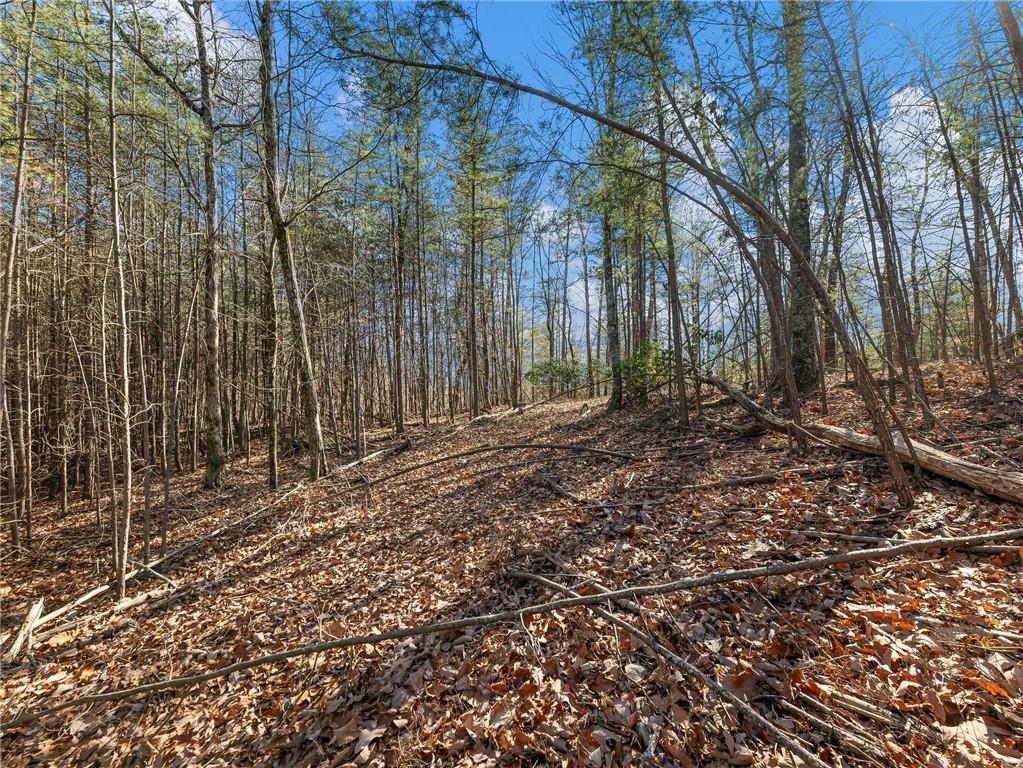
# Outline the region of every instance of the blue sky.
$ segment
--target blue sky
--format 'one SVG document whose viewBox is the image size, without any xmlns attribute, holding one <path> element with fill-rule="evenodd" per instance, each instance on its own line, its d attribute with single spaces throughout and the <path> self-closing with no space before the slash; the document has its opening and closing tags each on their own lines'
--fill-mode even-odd
<svg viewBox="0 0 1023 768">
<path fill-rule="evenodd" d="M 555 22 L 556 9 L 554 3 L 546 0 L 483 0 L 473 6 L 482 40 L 489 54 L 496 62 L 510 66 L 519 76 L 534 79 L 534 64 L 543 66 L 545 73 L 557 82 L 565 79 L 546 55 L 553 44 L 564 49 L 570 46 L 570 42 Z M 961 7 L 962 3 L 955 0 L 874 0 L 867 3 L 869 17 L 880 26 L 892 25 L 912 34 L 931 31 Z M 864 42 L 870 46 L 901 42 L 901 36 L 894 32 L 878 34 L 881 30 L 875 30 Z M 981 3 L 980 12 L 991 3 Z"/>
<path fill-rule="evenodd" d="M 474 13 L 484 49 L 497 65 L 508 68 L 522 81 L 538 86 L 549 85 L 571 99 L 575 79 L 549 55 L 551 51 L 571 52 L 572 42 L 557 22 L 556 4 L 547 0 L 480 0 L 467 5 Z M 953 16 L 961 18 L 965 3 L 958 0 L 868 0 L 856 5 L 863 11 L 861 44 L 864 59 L 878 59 L 891 63 L 892 74 L 917 71 L 903 33 L 928 50 L 942 50 L 943 46 L 930 47 L 925 40 L 954 33 L 955 25 L 948 22 Z M 560 115 L 557 110 L 533 97 L 521 97 L 519 109 L 522 122 L 534 125 L 545 116 Z M 989 1 L 976 4 L 978 16 L 993 15 L 993 6 Z M 579 140 L 578 129 L 572 129 L 569 140 Z M 768 1 L 767 8 L 778 4 Z"/>
</svg>

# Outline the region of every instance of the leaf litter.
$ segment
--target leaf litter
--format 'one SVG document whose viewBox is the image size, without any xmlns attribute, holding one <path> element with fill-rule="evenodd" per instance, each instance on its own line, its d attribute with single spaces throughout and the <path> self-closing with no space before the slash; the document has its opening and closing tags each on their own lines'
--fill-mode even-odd
<svg viewBox="0 0 1023 768">
<path fill-rule="evenodd" d="M 541 573 L 585 594 L 599 584 L 611 589 L 870 546 L 859 539 L 895 540 L 996 530 L 1023 525 L 1023 510 L 930 476 L 917 479 L 917 507 L 900 511 L 880 463 L 868 460 L 830 474 L 783 473 L 773 482 L 683 490 L 684 486 L 808 465 L 823 469 L 848 460 L 850 454 L 816 446 L 809 457 L 793 456 L 778 434 L 739 438 L 707 427 L 683 430 L 663 403 L 608 416 L 596 401 L 549 404 L 512 417 L 416 432 L 410 448 L 359 468 L 373 478 L 455 452 L 501 443 L 570 443 L 632 452 L 635 460 L 532 450 L 487 453 L 429 467 L 366 490 L 348 486 L 358 476 L 333 477 L 283 498 L 267 514 L 207 542 L 166 567 L 173 584 L 150 580 L 133 584 L 122 607 L 104 598 L 85 605 L 35 642 L 30 662 L 13 662 L 3 672 L 4 719 L 65 699 L 208 670 L 301 644 L 523 606 L 553 598 L 542 586 L 509 576 L 514 570 Z M 4 764 L 344 766 L 485 765 L 793 765 L 795 756 L 744 722 L 736 707 L 660 660 L 633 637 L 580 607 L 507 625 L 479 627 L 305 657 L 242 671 L 195 687 L 63 712 L 6 730 L 2 743 Z M 711 587 L 642 600 L 641 626 L 830 765 L 1023 766 L 1023 593 L 1019 551 L 1004 546 L 997 552 L 924 555 Z M 47 535 L 33 556 L 6 563 L 0 589 L 9 631 L 41 596 L 49 610 L 99 584 L 110 552 L 96 549 L 85 501 L 63 520 L 53 505 L 40 504 L 38 528 Z M 946 431 L 922 436 L 965 458 L 1013 470 L 1023 460 L 1021 378 L 1018 367 L 1001 370 L 1008 400 L 996 405 L 976 399 L 981 373 L 969 365 L 940 366 L 946 386 L 934 392 L 935 414 L 963 443 L 949 446 Z M 228 492 L 182 491 L 173 498 L 172 543 L 183 543 L 272 503 L 300 481 L 301 469 L 290 467 L 276 493 L 263 488 L 264 463 L 236 461 Z M 829 420 L 851 427 L 865 424 L 850 392 L 832 387 Z"/>
</svg>

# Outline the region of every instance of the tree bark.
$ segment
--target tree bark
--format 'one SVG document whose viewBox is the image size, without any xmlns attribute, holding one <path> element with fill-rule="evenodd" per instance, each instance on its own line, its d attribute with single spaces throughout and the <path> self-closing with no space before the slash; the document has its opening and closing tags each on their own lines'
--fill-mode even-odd
<svg viewBox="0 0 1023 768">
<path fill-rule="evenodd" d="M 1023 473 L 992 469 L 951 455 L 944 451 L 916 440 L 909 440 L 899 432 L 894 432 L 893 439 L 895 449 L 901 461 L 918 465 L 925 470 L 996 497 L 1023 504 Z M 884 447 L 876 437 L 845 428 L 818 423 L 803 424 L 806 431 L 820 439 L 860 453 L 884 457 Z M 755 403 L 738 388 L 709 373 L 701 377 L 731 397 L 760 423 L 771 430 L 787 434 L 791 427 L 789 422 L 776 416 Z"/>
<path fill-rule="evenodd" d="M 622 387 L 621 356 L 617 300 L 617 289 L 615 283 L 613 256 L 613 233 L 608 212 L 604 212 L 602 218 L 602 275 L 606 308 L 607 340 L 608 359 L 611 370 L 612 385 L 608 407 L 609 412 L 619 411 L 622 406 Z"/>
<path fill-rule="evenodd" d="M 209 0 L 192 0 L 190 15 L 194 26 L 201 95 L 198 107 L 198 114 L 203 125 L 203 166 L 205 193 L 204 208 L 204 277 L 205 283 L 204 304 L 205 326 L 204 330 L 205 360 L 204 380 L 206 400 L 205 451 L 206 468 L 204 478 L 204 487 L 217 488 L 223 484 L 225 459 L 223 440 L 223 419 L 220 386 L 221 380 L 220 357 L 220 269 L 218 247 L 218 196 L 215 151 L 215 140 L 213 67 L 209 57 L 203 19 L 204 6 L 210 5 Z"/>
<path fill-rule="evenodd" d="M 117 280 L 117 302 L 119 345 L 120 408 L 122 453 L 122 503 L 121 530 L 115 538 L 115 544 L 120 546 L 114 557 L 117 599 L 124 597 L 126 565 L 128 560 L 133 482 L 130 395 L 130 371 L 129 344 L 130 334 L 127 311 L 127 294 L 124 259 L 121 238 L 119 175 L 117 158 L 116 89 L 115 14 L 115 0 L 111 0 L 109 7 L 109 49 L 108 114 L 112 244 L 112 250 Z"/>
<path fill-rule="evenodd" d="M 1008 0 L 996 0 L 995 9 L 1006 38 L 1012 58 L 1015 64 L 1019 81 L 1020 92 L 1023 93 L 1023 34 L 1021 34 L 1019 25 L 1012 11 Z"/>
<path fill-rule="evenodd" d="M 809 259 L 811 248 L 809 191 L 809 166 L 807 155 L 806 89 L 804 55 L 806 14 L 803 0 L 785 0 L 782 4 L 784 25 L 785 67 L 787 72 L 789 137 L 788 158 L 788 194 L 789 198 L 788 225 L 793 242 Z M 814 303 L 809 281 L 792 258 L 788 329 L 790 336 L 789 348 L 794 379 L 799 392 L 812 392 L 819 385 L 816 348 Z"/>
<path fill-rule="evenodd" d="M 677 256 L 675 246 L 668 187 L 666 154 L 662 150 L 659 154 L 660 193 L 661 211 L 665 235 L 666 255 L 667 287 L 671 326 L 670 330 L 677 397 L 683 426 L 689 426 L 690 422 L 687 390 L 685 380 L 685 363 L 683 351 L 681 298 L 679 294 Z M 665 121 L 660 88 L 655 90 L 658 138 L 661 142 L 665 142 Z"/>
<path fill-rule="evenodd" d="M 13 432 L 14 423 L 9 410 L 6 390 L 8 343 L 13 304 L 15 259 L 18 247 L 18 237 L 24 197 L 24 178 L 33 58 L 33 45 L 37 14 L 37 1 L 33 0 L 30 11 L 28 36 L 22 73 L 21 101 L 17 133 L 17 154 L 12 189 L 10 224 L 5 251 L 2 303 L 0 310 L 0 454 L 8 465 L 6 482 L 8 495 L 13 500 L 10 526 L 12 546 L 19 547 L 19 529 Z M 3 439 L 5 435 L 8 441 L 7 456 L 4 456 Z M 0 472 L 0 484 L 5 480 Z"/>
<path fill-rule="evenodd" d="M 322 463 L 325 459 L 319 404 L 300 285 L 291 245 L 289 227 L 282 211 L 278 175 L 278 151 L 279 129 L 273 87 L 274 70 L 273 57 L 273 6 L 271 0 L 264 0 L 261 6 L 259 40 L 261 54 L 260 73 L 266 203 L 284 276 L 294 338 L 300 360 L 299 367 L 310 462 L 309 478 L 316 481 L 321 475 Z"/>
</svg>

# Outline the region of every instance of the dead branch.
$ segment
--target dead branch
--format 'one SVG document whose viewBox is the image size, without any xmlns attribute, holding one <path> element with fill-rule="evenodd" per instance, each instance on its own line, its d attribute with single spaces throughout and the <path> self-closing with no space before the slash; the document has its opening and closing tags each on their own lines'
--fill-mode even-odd
<svg viewBox="0 0 1023 768">
<path fill-rule="evenodd" d="M 602 594 L 608 594 L 611 590 L 593 578 L 580 573 L 572 569 L 571 565 L 550 551 L 544 550 L 539 553 L 541 557 L 556 567 L 562 573 L 585 581 L 586 584 Z M 643 609 L 637 602 L 625 599 L 615 601 L 616 605 L 630 612 L 638 615 L 642 613 Z"/>
<path fill-rule="evenodd" d="M 737 708 L 745 719 L 759 727 L 769 735 L 771 739 L 800 757 L 803 761 L 818 768 L 827 768 L 827 764 L 815 756 L 804 747 L 791 735 L 782 730 L 747 703 L 726 688 L 718 681 L 664 646 L 657 639 L 625 620 L 594 604 L 587 605 L 591 611 L 612 624 L 628 632 L 645 644 L 655 654 L 714 691 Z M 520 573 L 521 577 L 536 581 L 570 597 L 580 597 L 579 593 L 553 581 L 534 574 Z"/>
<path fill-rule="evenodd" d="M 925 470 L 996 497 L 1023 504 L 1023 473 L 994 469 L 963 460 L 918 440 L 911 440 L 897 431 L 893 431 L 892 437 L 896 453 L 901 461 L 918 465 Z M 876 456 L 884 456 L 879 438 L 849 429 L 813 422 L 800 427 L 807 433 L 818 439 L 861 453 Z M 704 374 L 700 378 L 727 393 L 760 423 L 774 431 L 789 434 L 794 424 L 768 411 L 754 402 L 737 388 L 713 375 Z"/>
<path fill-rule="evenodd" d="M 750 476 L 728 478 L 692 485 L 682 486 L 679 490 L 700 490 L 721 487 L 736 487 L 774 481 L 787 475 L 808 476 L 812 478 L 832 477 L 840 474 L 844 468 L 852 466 L 859 466 L 865 463 L 865 460 L 854 460 L 821 467 L 805 466 L 790 467 Z"/>
<path fill-rule="evenodd" d="M 1003 531 L 956 538 L 937 538 L 908 542 L 895 546 L 847 552 L 754 568 L 720 571 L 698 577 L 651 585 L 625 588 L 605 593 L 568 598 L 496 613 L 466 617 L 449 621 L 403 628 L 382 633 L 342 638 L 298 647 L 242 661 L 197 675 L 167 679 L 138 686 L 69 700 L 48 708 L 22 714 L 0 725 L 0 729 L 5 729 L 49 715 L 67 708 L 120 699 L 136 695 L 187 687 L 251 668 L 341 648 L 376 644 L 389 641 L 465 628 L 520 621 L 523 616 L 548 613 L 569 608 L 599 604 L 617 600 L 664 594 L 725 583 L 827 568 L 833 565 L 869 561 L 880 561 L 905 554 L 935 549 L 947 550 L 960 549 L 980 544 L 1023 539 L 1023 527 Z"/>
<path fill-rule="evenodd" d="M 902 614 L 911 621 L 930 626 L 949 632 L 960 634 L 969 634 L 992 637 L 1023 644 L 1023 634 L 1007 631 L 967 624 L 935 616 L 925 616 L 914 613 Z"/>
<path fill-rule="evenodd" d="M 55 635 L 65 632 L 69 632 L 81 626 L 90 621 L 98 621 L 106 617 L 125 611 L 142 604 L 155 597 L 166 593 L 162 586 L 148 591 L 139 593 L 132 597 L 117 602 L 103 611 L 63 623 L 43 631 L 36 637 L 37 641 L 42 642 Z"/>
<path fill-rule="evenodd" d="M 865 758 L 879 761 L 890 766 L 896 765 L 895 761 L 883 746 L 847 729 L 818 717 L 784 699 L 779 699 L 775 702 L 783 709 L 803 719 L 823 732 L 834 741 L 848 747 Z"/>
<path fill-rule="evenodd" d="M 23 645 L 30 651 L 32 642 L 32 634 L 34 629 L 39 623 L 39 617 L 43 608 L 44 602 L 41 597 L 31 607 L 9 651 L 5 656 L 5 661 L 13 661 L 20 651 Z"/>
<path fill-rule="evenodd" d="M 407 445 L 407 441 L 403 441 L 397 445 L 382 449 L 366 455 L 351 462 L 336 468 L 334 472 L 343 472 L 356 467 L 380 456 L 397 451 Z"/>
<path fill-rule="evenodd" d="M 831 691 L 826 694 L 828 698 L 836 704 L 845 708 L 863 717 L 893 728 L 900 729 L 906 727 L 906 722 L 901 716 L 897 716 L 888 711 L 857 697 L 837 691 Z"/>
<path fill-rule="evenodd" d="M 837 740 L 845 743 L 861 752 L 868 750 L 870 756 L 879 758 L 888 764 L 892 762 L 886 751 L 881 747 L 851 732 L 816 718 L 783 699 L 779 701 L 785 708 L 803 714 L 809 722 L 816 725 Z M 544 550 L 540 555 L 557 567 L 564 573 L 584 580 L 585 584 L 602 594 L 608 595 L 612 590 L 592 578 L 572 570 L 570 565 L 553 553 Z M 637 603 L 625 600 L 619 600 L 614 603 L 619 607 L 640 616 L 649 614 Z M 659 621 L 665 621 L 668 617 L 656 616 Z M 828 709 L 825 705 L 818 703 L 821 707 Z"/>
<path fill-rule="evenodd" d="M 789 532 L 817 538 L 845 541 L 856 543 L 863 543 L 891 545 L 905 539 L 888 538 L 856 534 L 811 530 L 793 530 Z M 1011 545 L 980 545 L 973 547 L 965 548 L 964 551 L 980 554 L 995 555 L 1018 553 L 1021 548 Z"/>
<path fill-rule="evenodd" d="M 557 495 L 578 503 L 583 504 L 600 503 L 595 500 L 580 496 L 568 490 L 549 475 L 541 473 L 540 478 L 544 484 L 551 488 Z"/>
<path fill-rule="evenodd" d="M 437 464 L 490 452 L 513 450 L 556 450 L 584 452 L 630 460 L 635 458 L 634 454 L 617 451 L 580 445 L 515 443 L 515 444 L 487 445 L 464 451 L 435 458 L 362 483 L 351 485 L 353 489 L 362 489 L 377 485 Z"/>
</svg>

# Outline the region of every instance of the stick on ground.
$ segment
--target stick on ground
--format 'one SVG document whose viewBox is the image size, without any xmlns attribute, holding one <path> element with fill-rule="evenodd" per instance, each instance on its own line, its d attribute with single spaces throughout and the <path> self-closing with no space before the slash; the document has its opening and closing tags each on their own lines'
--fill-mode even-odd
<svg viewBox="0 0 1023 768">
<path fill-rule="evenodd" d="M 378 485 L 385 482 L 414 472 L 427 467 L 461 458 L 465 458 L 485 453 L 513 450 L 553 450 L 582 452 L 619 458 L 630 460 L 635 458 L 634 454 L 618 451 L 579 445 L 561 444 L 546 444 L 517 443 L 513 444 L 488 445 L 464 451 L 435 458 L 362 483 L 353 484 L 352 489 L 362 489 Z"/>
<path fill-rule="evenodd" d="M 655 638 L 627 621 L 596 605 L 587 605 L 591 611 L 612 624 L 630 633 L 642 642 L 658 656 L 713 690 L 736 707 L 746 720 L 762 729 L 774 741 L 799 756 L 802 760 L 816 768 L 828 768 L 827 764 L 815 756 L 804 747 L 790 734 L 786 733 L 744 701 L 726 688 L 722 684 L 664 646 Z M 578 593 L 558 583 L 534 574 L 520 573 L 521 577 L 531 579 L 571 597 L 580 597 Z"/>
<path fill-rule="evenodd" d="M 402 628 L 382 633 L 342 638 L 298 647 L 247 660 L 195 675 L 162 680 L 138 686 L 72 699 L 50 707 L 19 715 L 0 725 L 0 729 L 7 729 L 70 708 L 165 690 L 184 688 L 241 671 L 298 657 L 348 647 L 360 646 L 478 626 L 521 621 L 523 616 L 547 613 L 572 607 L 602 604 L 612 601 L 676 592 L 725 583 L 804 571 L 819 570 L 838 564 L 884 560 L 901 555 L 933 549 L 948 550 L 966 548 L 980 544 L 1023 539 L 1023 527 L 998 532 L 955 538 L 935 538 L 908 542 L 893 546 L 839 553 L 791 562 L 745 569 L 717 571 L 703 576 L 644 586 L 631 587 L 594 595 L 578 596 L 496 613 L 466 617 L 437 623 Z"/>
</svg>

